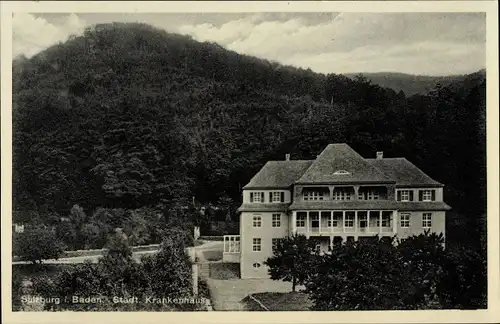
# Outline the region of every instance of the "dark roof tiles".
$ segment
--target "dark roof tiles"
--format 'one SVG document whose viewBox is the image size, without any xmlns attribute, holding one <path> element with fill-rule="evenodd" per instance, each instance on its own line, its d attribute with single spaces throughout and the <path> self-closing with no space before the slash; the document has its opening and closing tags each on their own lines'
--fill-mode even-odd
<svg viewBox="0 0 500 324">
<path fill-rule="evenodd" d="M 314 161 L 304 160 L 293 160 L 289 161 L 268 161 L 261 169 L 250 181 L 243 189 L 262 188 L 287 188 L 291 186 L 305 171 L 312 163 Z"/>
<path fill-rule="evenodd" d="M 404 158 L 365 159 L 346 144 L 330 144 L 313 160 L 268 161 L 243 189 L 287 188 L 295 184 L 334 184 L 393 183 L 397 186 L 443 186 L 439 182 L 435 181 L 413 164 Z"/>
<path fill-rule="evenodd" d="M 388 183 L 393 181 L 380 171 L 369 163 L 349 146 L 346 144 L 329 144 L 306 171 L 296 182 L 301 184 L 312 183 L 360 183 L 367 182 L 372 183 L 376 182 L 381 183 Z M 347 171 L 347 174 L 335 174 L 338 173 L 345 173 L 342 171 Z"/>
<path fill-rule="evenodd" d="M 383 172 L 390 178 L 395 181 L 397 186 L 423 186 L 427 185 L 432 186 L 442 186 L 440 183 L 432 179 L 416 166 L 410 162 L 405 158 L 386 158 L 382 159 L 366 159 L 366 161 Z"/>
</svg>

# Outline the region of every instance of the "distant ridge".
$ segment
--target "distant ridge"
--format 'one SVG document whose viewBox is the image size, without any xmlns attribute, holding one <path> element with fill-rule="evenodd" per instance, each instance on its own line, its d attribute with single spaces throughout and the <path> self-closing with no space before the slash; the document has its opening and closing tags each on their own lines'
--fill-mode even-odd
<svg viewBox="0 0 500 324">
<path fill-rule="evenodd" d="M 472 77 L 470 76 L 484 77 L 486 73 L 486 69 L 482 69 L 474 73 L 463 75 L 437 76 L 416 75 L 394 72 L 361 73 L 351 73 L 344 75 L 352 79 L 359 75 L 362 75 L 373 83 L 385 87 L 390 88 L 398 92 L 402 90 L 406 95 L 423 94 L 427 93 L 439 83 L 443 85 L 447 85 L 457 81 L 459 82 Z"/>
</svg>

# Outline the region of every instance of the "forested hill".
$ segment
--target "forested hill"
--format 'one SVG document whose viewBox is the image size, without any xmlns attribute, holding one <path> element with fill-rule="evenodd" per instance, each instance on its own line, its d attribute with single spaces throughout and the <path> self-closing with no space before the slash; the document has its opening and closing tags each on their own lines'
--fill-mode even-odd
<svg viewBox="0 0 500 324">
<path fill-rule="evenodd" d="M 285 153 L 291 153 L 292 159 L 314 158 L 328 143 L 345 142 L 366 157 L 373 156 L 375 151 L 383 150 L 388 157 L 404 156 L 419 166 L 431 176 L 446 185 L 446 200 L 458 211 L 471 213 L 467 216 L 475 223 L 484 210 L 484 182 L 485 172 L 484 148 L 485 78 L 470 83 L 458 82 L 451 87 L 436 88 L 427 95 L 406 97 L 404 93 L 379 87 L 362 78 L 351 79 L 341 75 L 323 75 L 231 52 L 215 44 L 197 42 L 186 36 L 171 34 L 140 24 L 106 24 L 87 29 L 83 35 L 54 46 L 27 60 L 17 60 L 14 65 L 13 96 L 13 202 L 15 210 L 65 214 L 75 203 L 90 211 L 98 207 L 138 208 L 144 206 L 183 204 L 194 197 L 199 202 L 239 201 L 242 187 L 268 159 L 284 159 Z"/>
<path fill-rule="evenodd" d="M 359 73 L 347 74 L 345 75 L 353 79 L 360 75 L 371 81 L 374 84 L 376 84 L 382 87 L 390 88 L 398 92 L 403 91 L 406 95 L 425 94 L 432 90 L 439 84 L 449 86 L 458 83 L 467 82 L 476 79 L 485 79 L 486 70 L 481 70 L 468 75 L 434 76 L 416 75 L 401 73 L 383 72 L 373 73 Z"/>
</svg>

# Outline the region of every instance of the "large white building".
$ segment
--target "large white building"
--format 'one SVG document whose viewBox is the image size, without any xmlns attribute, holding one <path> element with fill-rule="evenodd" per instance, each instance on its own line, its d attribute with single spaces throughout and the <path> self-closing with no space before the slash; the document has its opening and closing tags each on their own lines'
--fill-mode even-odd
<svg viewBox="0 0 500 324">
<path fill-rule="evenodd" d="M 331 245 L 347 240 L 365 240 L 374 239 L 375 235 L 404 237 L 426 231 L 445 233 L 445 211 L 451 208 L 443 202 L 443 185 L 432 179 L 405 158 L 384 158 L 382 152 L 378 152 L 375 159 L 365 159 L 346 144 L 329 144 L 315 160 L 290 160 L 288 155 L 284 161 L 268 161 L 243 189 L 243 202 L 239 209 L 240 215 L 240 235 L 224 236 L 224 261 L 240 262 L 241 278 L 268 278 L 267 267 L 262 263 L 272 255 L 273 240 L 297 233 L 301 233 L 316 240 L 319 248 L 326 251 Z"/>
</svg>

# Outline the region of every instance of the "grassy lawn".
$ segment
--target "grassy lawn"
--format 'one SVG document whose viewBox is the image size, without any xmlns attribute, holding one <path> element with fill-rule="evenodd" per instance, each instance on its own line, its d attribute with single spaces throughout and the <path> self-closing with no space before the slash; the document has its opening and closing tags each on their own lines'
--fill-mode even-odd
<svg viewBox="0 0 500 324">
<path fill-rule="evenodd" d="M 301 292 L 290 292 L 286 293 L 268 292 L 258 293 L 253 294 L 253 297 L 258 300 L 266 307 L 271 311 L 309 311 L 312 304 L 308 297 L 305 293 Z M 258 311 L 263 311 L 262 307 L 261 307 L 254 301 L 248 297 L 244 299 L 244 300 L 249 310 Z"/>
<path fill-rule="evenodd" d="M 210 264 L 210 278 L 215 279 L 227 280 L 228 279 L 239 279 L 240 275 L 240 264 L 238 263 L 229 263 L 223 262 L 225 263 L 218 263 Z"/>
<path fill-rule="evenodd" d="M 208 251 L 203 251 L 203 255 L 206 260 L 211 261 L 218 261 L 222 260 L 223 256 L 223 251 L 219 250 L 206 250 Z"/>
</svg>

